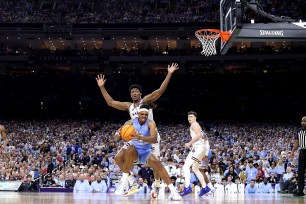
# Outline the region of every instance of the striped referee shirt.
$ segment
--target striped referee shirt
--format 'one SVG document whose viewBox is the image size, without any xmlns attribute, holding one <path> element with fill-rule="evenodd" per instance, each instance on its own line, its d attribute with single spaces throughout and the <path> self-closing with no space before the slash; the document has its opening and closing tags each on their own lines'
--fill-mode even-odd
<svg viewBox="0 0 306 204">
<path fill-rule="evenodd" d="M 297 138 L 299 142 L 300 149 L 306 149 L 306 129 L 301 129 L 298 133 L 296 140 Z"/>
</svg>

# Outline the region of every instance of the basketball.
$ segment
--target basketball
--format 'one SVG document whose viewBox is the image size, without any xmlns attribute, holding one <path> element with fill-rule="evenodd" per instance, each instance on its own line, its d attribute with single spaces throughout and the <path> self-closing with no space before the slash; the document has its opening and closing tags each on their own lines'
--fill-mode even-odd
<svg viewBox="0 0 306 204">
<path fill-rule="evenodd" d="M 124 125 L 121 129 L 120 134 L 123 140 L 126 141 L 130 141 L 132 138 L 132 134 L 137 131 L 136 130 L 132 125 Z"/>
</svg>

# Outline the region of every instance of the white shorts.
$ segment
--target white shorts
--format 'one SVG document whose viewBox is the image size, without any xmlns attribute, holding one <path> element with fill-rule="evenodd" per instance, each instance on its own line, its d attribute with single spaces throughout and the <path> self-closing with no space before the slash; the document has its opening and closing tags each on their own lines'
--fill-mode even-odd
<svg viewBox="0 0 306 204">
<path fill-rule="evenodd" d="M 157 133 L 157 143 L 152 144 L 152 154 L 155 155 L 159 160 L 160 156 L 160 136 L 158 132 Z"/>
<path fill-rule="evenodd" d="M 205 155 L 206 151 L 205 153 L 206 150 L 204 145 L 199 145 L 197 146 L 192 148 L 192 149 L 189 153 L 186 159 L 186 161 L 191 159 L 192 160 L 196 162 L 201 165 L 202 160 Z"/>
</svg>

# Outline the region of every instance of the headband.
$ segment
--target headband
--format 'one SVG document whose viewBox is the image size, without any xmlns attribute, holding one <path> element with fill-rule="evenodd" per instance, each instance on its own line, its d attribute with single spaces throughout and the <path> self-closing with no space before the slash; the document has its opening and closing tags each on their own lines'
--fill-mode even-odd
<svg viewBox="0 0 306 204">
<path fill-rule="evenodd" d="M 150 111 L 148 109 L 144 108 L 140 108 L 138 112 L 140 112 L 144 111 L 148 113 Z"/>
</svg>

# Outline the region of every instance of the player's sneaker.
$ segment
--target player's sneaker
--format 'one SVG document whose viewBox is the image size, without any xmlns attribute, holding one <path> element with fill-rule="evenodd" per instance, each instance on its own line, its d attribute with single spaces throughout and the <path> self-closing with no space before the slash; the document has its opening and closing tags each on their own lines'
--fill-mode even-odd
<svg viewBox="0 0 306 204">
<path fill-rule="evenodd" d="M 128 180 L 127 178 L 122 178 L 120 186 L 119 186 L 117 190 L 116 188 L 115 195 L 124 195 L 125 191 L 128 191 L 129 187 Z"/>
<path fill-rule="evenodd" d="M 178 192 L 176 191 L 172 192 L 171 192 L 169 196 L 169 200 L 178 201 L 182 200 L 182 198 Z"/>
<path fill-rule="evenodd" d="M 134 185 L 135 179 L 133 175 L 129 175 L 128 178 L 129 186 L 132 187 L 133 183 Z"/>
<path fill-rule="evenodd" d="M 154 183 L 152 185 L 151 198 L 154 199 L 158 198 L 159 193 L 160 189 L 160 181 L 154 181 Z"/>
<path fill-rule="evenodd" d="M 200 197 L 206 194 L 212 190 L 207 186 L 204 188 L 202 188 L 199 194 Z"/>
<path fill-rule="evenodd" d="M 185 186 L 184 189 L 182 193 L 179 195 L 184 196 L 188 194 L 192 193 L 192 189 L 190 185 L 189 187 L 186 188 Z"/>
<path fill-rule="evenodd" d="M 128 196 L 139 192 L 142 190 L 142 187 L 138 186 L 138 185 L 135 181 L 134 183 L 130 189 L 126 192 L 125 192 L 124 196 Z"/>
</svg>

